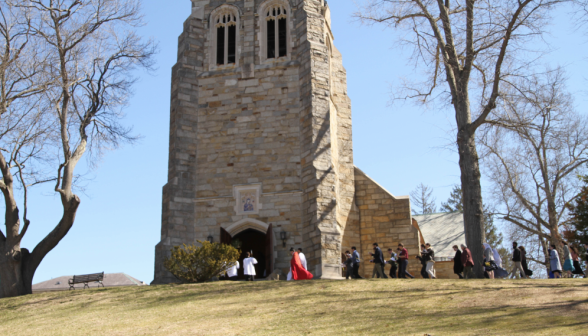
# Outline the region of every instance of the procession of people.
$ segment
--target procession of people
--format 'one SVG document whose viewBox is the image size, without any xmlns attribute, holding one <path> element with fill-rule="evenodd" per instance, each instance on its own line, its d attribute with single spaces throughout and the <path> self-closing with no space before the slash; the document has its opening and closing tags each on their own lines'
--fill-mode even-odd
<svg viewBox="0 0 588 336">
<path fill-rule="evenodd" d="M 482 244 L 484 272 L 485 278 L 492 279 L 521 278 L 530 279 L 534 272 L 529 267 L 527 259 L 527 251 L 524 246 L 519 246 L 517 242 L 512 242 L 513 249 L 510 258 L 512 269 L 506 270 L 503 265 L 503 261 L 498 250 L 487 243 Z M 377 243 L 373 243 L 373 251 L 369 254 L 373 257 L 369 262 L 374 264 L 372 272 L 372 278 L 415 278 L 408 271 L 408 252 L 401 242 L 395 252 L 392 248 L 388 248 L 389 258 L 385 261 L 381 249 Z M 581 260 L 585 259 L 588 265 L 588 252 L 584 252 L 584 257 L 579 253 L 579 248 L 564 242 L 563 247 L 564 255 L 564 266 L 562 267 L 557 249 L 552 244 L 548 250 L 550 265 L 550 278 L 572 277 L 577 276 L 587 278 L 586 274 L 582 269 Z M 470 250 L 464 243 L 460 246 L 454 245 L 453 272 L 460 279 L 472 279 L 476 277 L 473 271 L 475 264 L 475 259 Z M 435 264 L 435 252 L 430 243 L 421 245 L 420 255 L 415 257 L 421 262 L 421 277 L 427 279 L 437 279 Z M 345 259 L 342 265 L 346 269 L 345 274 L 346 279 L 359 278 L 356 271 L 359 267 L 360 260 L 358 251 L 353 247 L 353 255 L 349 251 L 345 251 Z M 390 265 L 389 276 L 386 276 L 385 265 Z M 588 244 L 584 244 L 584 249 L 588 251 Z"/>
<path fill-rule="evenodd" d="M 502 259 L 498 250 L 487 243 L 482 244 L 484 272 L 485 277 L 489 279 L 523 278 L 528 279 L 533 275 L 533 271 L 529 269 L 527 258 L 527 252 L 524 246 L 519 246 L 517 242 L 512 242 L 512 255 L 510 259 L 513 268 L 509 271 L 504 268 Z M 397 249 L 387 248 L 389 257 L 385 258 L 383 252 L 378 243 L 372 243 L 373 252 L 369 253 L 372 258 L 369 262 L 373 264 L 372 278 L 415 278 L 408 271 L 409 257 L 408 250 L 399 242 Z M 579 248 L 563 242 L 563 267 L 560 260 L 559 253 L 555 245 L 550 245 L 548 249 L 549 263 L 549 278 L 556 278 L 580 276 L 586 278 L 586 273 L 582 270 L 581 259 L 586 259 L 588 264 L 588 244 L 584 244 L 584 257 L 579 253 Z M 460 246 L 454 245 L 453 272 L 460 279 L 472 279 L 476 277 L 473 271 L 475 264 L 474 257 L 469 249 L 464 243 Z M 296 249 L 290 248 L 290 270 L 287 276 L 288 281 L 313 279 L 313 274 L 308 271 L 307 259 L 301 248 Z M 436 279 L 437 275 L 435 267 L 435 253 L 431 244 L 427 243 L 421 245 L 420 255 L 415 256 L 421 263 L 421 277 L 427 279 Z M 342 265 L 346 279 L 360 279 L 359 271 L 361 256 L 354 245 L 350 250 L 345 251 Z M 247 281 L 254 281 L 256 275 L 255 268 L 257 261 L 250 252 L 246 252 L 246 257 L 243 261 L 243 270 Z M 226 278 L 236 280 L 240 264 L 238 260 L 226 270 Z M 390 265 L 389 275 L 386 275 L 385 266 Z"/>
</svg>

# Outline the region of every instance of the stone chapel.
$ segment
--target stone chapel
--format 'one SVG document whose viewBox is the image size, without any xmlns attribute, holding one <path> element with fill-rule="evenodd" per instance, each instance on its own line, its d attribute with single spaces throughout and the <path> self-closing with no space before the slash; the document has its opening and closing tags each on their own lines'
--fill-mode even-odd
<svg viewBox="0 0 588 336">
<path fill-rule="evenodd" d="M 418 273 L 421 265 L 413 258 L 422 239 L 417 225 L 413 225 L 409 197 L 394 197 L 353 164 L 351 103 L 346 89 L 346 71 L 342 64 L 342 55 L 333 44 L 330 11 L 325 0 L 192 0 L 192 12 L 178 41 L 178 60 L 172 71 L 168 182 L 163 188 L 161 241 L 155 248 L 155 284 L 175 282 L 175 278 L 164 269 L 163 262 L 174 245 L 196 244 L 198 239 L 235 244 L 243 251 L 252 251 L 259 262 L 256 269 L 259 279 L 277 270 L 288 274 L 291 247 L 302 248 L 308 261 L 308 268 L 318 279 L 340 279 L 342 275 L 342 253 L 355 245 L 362 256 L 361 274 L 371 275 L 373 266 L 368 263 L 373 242 L 378 242 L 383 251 L 402 242 L 409 250 L 411 258 L 409 271 Z"/>
</svg>

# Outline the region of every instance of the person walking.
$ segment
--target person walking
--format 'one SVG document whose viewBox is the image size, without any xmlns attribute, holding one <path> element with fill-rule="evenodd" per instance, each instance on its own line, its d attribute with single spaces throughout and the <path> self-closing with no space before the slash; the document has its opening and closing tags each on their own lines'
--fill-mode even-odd
<svg viewBox="0 0 588 336">
<path fill-rule="evenodd" d="M 573 274 L 576 275 L 580 275 L 584 277 L 585 277 L 585 275 L 582 269 L 580 262 L 578 249 L 574 246 L 570 246 L 570 251 L 572 258 L 574 269 Z"/>
<path fill-rule="evenodd" d="M 290 250 L 291 257 L 292 256 L 291 260 L 291 264 L 292 280 L 309 280 L 313 278 L 313 275 L 304 268 L 301 262 L 299 255 L 299 253 L 292 248 Z"/>
<path fill-rule="evenodd" d="M 354 277 L 354 272 L 353 268 L 354 262 L 353 258 L 350 252 L 346 250 L 345 255 L 347 259 L 345 260 L 346 276 L 346 280 L 350 279 L 349 278 L 353 279 Z"/>
<path fill-rule="evenodd" d="M 243 265 L 244 273 L 245 276 L 247 281 L 254 281 L 254 276 L 255 278 L 256 273 L 254 265 L 258 263 L 256 259 L 252 257 L 252 256 L 251 252 L 246 252 L 246 257 L 243 261 Z"/>
<path fill-rule="evenodd" d="M 497 268 L 494 272 L 494 276 L 496 280 L 496 278 L 505 279 L 509 274 L 509 270 L 508 272 L 505 268 L 504 270 L 502 259 L 500 255 L 500 254 L 496 248 L 493 248 L 493 253 L 495 262 L 497 266 Z"/>
<path fill-rule="evenodd" d="M 233 281 L 237 280 L 238 272 L 239 267 L 240 269 L 240 265 L 239 261 L 235 261 L 232 265 L 231 263 L 231 267 L 227 269 L 226 273 L 228 278 Z"/>
<path fill-rule="evenodd" d="M 414 276 L 409 273 L 407 269 L 408 267 L 408 260 L 409 256 L 408 251 L 401 242 L 398 244 L 399 256 L 398 254 L 399 260 L 399 270 L 398 274 L 399 278 L 406 278 L 406 275 L 407 276 L 414 279 Z"/>
<path fill-rule="evenodd" d="M 475 276 L 473 272 L 474 263 L 471 252 L 470 251 L 467 247 L 467 246 L 463 244 L 461 245 L 462 251 L 461 258 L 462 264 L 464 267 L 464 278 L 466 279 L 470 279 L 475 278 Z"/>
<path fill-rule="evenodd" d="M 436 279 L 436 272 L 434 267 L 435 263 L 435 255 L 434 251 L 429 243 L 427 243 L 426 246 L 426 250 L 427 254 L 426 259 L 427 259 L 426 264 L 426 272 L 431 278 L 432 279 Z"/>
<path fill-rule="evenodd" d="M 352 257 L 354 262 L 353 267 L 353 272 L 354 278 L 359 279 L 363 278 L 359 275 L 359 269 L 361 260 L 360 259 L 360 255 L 355 246 L 353 246 L 352 249 Z"/>
<path fill-rule="evenodd" d="M 533 272 L 528 268 L 527 255 L 526 249 L 522 246 L 519 246 L 519 250 L 521 251 L 521 264 L 524 271 L 527 277 L 531 277 L 533 274 Z"/>
<path fill-rule="evenodd" d="M 512 260 L 514 264 L 513 268 L 510 274 L 510 279 L 517 278 L 519 278 L 519 271 L 523 274 L 525 278 L 529 278 L 524 273 L 524 269 L 522 268 L 521 261 L 521 252 L 518 248 L 518 244 L 517 242 L 513 242 L 513 255 Z"/>
<path fill-rule="evenodd" d="M 392 278 L 397 278 L 397 269 L 398 271 L 397 262 L 397 254 L 390 248 L 389 247 L 388 252 L 389 252 L 391 257 L 387 263 L 391 266 L 389 275 L 391 279 Z"/>
<path fill-rule="evenodd" d="M 554 276 L 554 278 L 561 278 L 562 274 L 562 270 L 561 263 L 560 261 L 558 252 L 555 245 L 553 243 L 550 247 L 549 251 L 550 261 L 550 269 Z"/>
<path fill-rule="evenodd" d="M 500 254 L 496 248 L 492 248 L 493 252 L 494 260 L 496 264 L 499 268 L 503 268 L 502 262 L 502 258 L 501 258 Z"/>
<path fill-rule="evenodd" d="M 585 260 L 586 264 L 588 265 L 588 243 L 584 243 L 584 245 L 583 243 L 584 247 L 585 251 L 584 249 Z M 586 273 L 584 278 L 587 278 L 588 276 L 588 270 L 587 273 Z"/>
<path fill-rule="evenodd" d="M 588 263 L 588 243 L 584 243 L 583 246 L 584 244 L 584 252 L 585 258 L 585 262 Z"/>
<path fill-rule="evenodd" d="M 484 262 L 485 270 L 487 274 L 489 279 L 494 279 L 494 271 L 496 267 L 496 265 L 494 259 L 494 255 L 492 249 L 490 245 L 484 242 L 483 246 L 483 250 Z"/>
<path fill-rule="evenodd" d="M 573 263 L 569 247 L 567 242 L 563 241 L 563 257 L 564 261 L 563 270 L 564 271 L 567 278 L 571 278 L 573 273 L 574 269 Z"/>
<path fill-rule="evenodd" d="M 426 254 L 427 256 L 426 247 L 424 244 L 421 244 L 421 254 L 419 257 L 417 254 L 416 258 L 420 260 L 421 264 L 421 269 L 420 273 L 423 278 L 424 279 L 428 279 L 429 277 L 427 272 L 426 271 L 427 263 Z"/>
<path fill-rule="evenodd" d="M 462 275 L 464 268 L 461 258 L 462 253 L 458 246 L 454 244 L 453 248 L 455 252 L 455 255 L 453 259 L 454 263 L 454 268 L 453 266 L 454 274 L 455 274 L 460 278 L 458 279 L 463 279 L 463 275 Z"/>
<path fill-rule="evenodd" d="M 307 261 L 305 256 L 302 251 L 302 248 L 298 248 L 298 255 L 300 259 L 302 265 L 305 270 L 308 270 L 307 265 Z"/>
<path fill-rule="evenodd" d="M 374 253 L 370 253 L 370 254 L 373 258 L 372 262 L 374 263 L 374 267 L 372 275 L 372 279 L 376 276 L 379 278 L 387 278 L 383 271 L 384 269 L 383 265 L 385 264 L 384 257 L 383 259 L 383 254 L 377 243 L 373 243 L 373 247 Z"/>
</svg>

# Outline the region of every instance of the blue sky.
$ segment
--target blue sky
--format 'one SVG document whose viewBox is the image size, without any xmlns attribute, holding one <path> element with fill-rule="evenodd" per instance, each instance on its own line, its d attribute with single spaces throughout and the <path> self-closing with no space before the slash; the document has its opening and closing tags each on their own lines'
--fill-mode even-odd
<svg viewBox="0 0 588 336">
<path fill-rule="evenodd" d="M 37 271 L 34 283 L 65 275 L 101 272 L 124 272 L 148 283 L 153 279 L 154 247 L 160 240 L 161 210 L 161 190 L 167 179 L 171 66 L 176 62 L 178 36 L 181 32 L 183 23 L 190 13 L 190 0 L 165 1 L 145 0 L 142 3 L 148 24 L 140 30 L 143 35 L 153 37 L 159 41 L 161 50 L 157 57 L 158 70 L 150 75 L 143 73 L 127 111 L 126 125 L 133 125 L 136 133 L 144 136 L 140 142 L 106 154 L 98 166 L 90 172 L 85 193 L 80 195 L 82 201 L 73 229 L 45 259 Z M 352 100 L 355 164 L 395 195 L 406 195 L 421 182 L 432 187 L 438 204 L 446 200 L 453 185 L 459 183 L 458 155 L 445 147 L 452 142 L 450 131 L 454 122 L 452 112 L 414 106 L 409 103 L 389 106 L 392 87 L 399 85 L 401 77 L 414 75 L 415 69 L 407 63 L 411 51 L 398 49 L 395 32 L 382 26 L 363 26 L 352 18 L 355 7 L 353 0 L 330 1 L 336 46 L 342 53 L 348 76 L 348 93 Z M 566 65 L 570 77 L 569 88 L 576 96 L 577 106 L 587 105 L 584 90 L 588 76 L 586 61 L 588 36 L 575 31 L 566 11 L 557 12 L 553 33 L 547 39 L 555 50 L 545 61 L 551 65 Z M 22 246 L 30 249 L 55 226 L 61 215 L 61 206 L 58 198 L 48 187 L 36 189 L 30 201 L 31 226 Z"/>
</svg>

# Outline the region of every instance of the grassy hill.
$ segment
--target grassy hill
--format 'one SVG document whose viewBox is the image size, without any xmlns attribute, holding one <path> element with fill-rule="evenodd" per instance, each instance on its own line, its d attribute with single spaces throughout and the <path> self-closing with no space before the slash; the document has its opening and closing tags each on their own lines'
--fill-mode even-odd
<svg viewBox="0 0 588 336">
<path fill-rule="evenodd" d="M 255 335 L 528 335 L 588 335 L 588 281 L 581 279 L 543 280 L 483 280 L 463 281 L 441 280 L 383 280 L 286 282 L 282 281 L 238 282 L 220 282 L 190 285 L 176 285 L 97 289 L 35 294 L 30 296 L 0 300 L 0 335 Z"/>
</svg>

